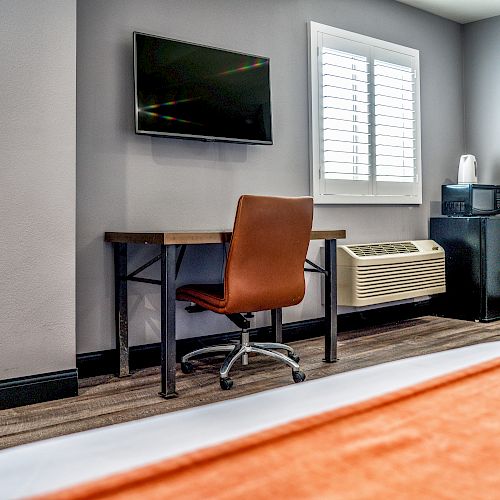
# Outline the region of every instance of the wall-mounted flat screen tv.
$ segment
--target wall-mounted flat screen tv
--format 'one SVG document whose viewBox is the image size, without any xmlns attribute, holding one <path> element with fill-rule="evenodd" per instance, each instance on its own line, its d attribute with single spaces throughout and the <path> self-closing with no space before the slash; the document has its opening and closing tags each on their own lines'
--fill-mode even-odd
<svg viewBox="0 0 500 500">
<path fill-rule="evenodd" d="M 134 32 L 135 116 L 136 133 L 205 140 L 262 144 L 272 144 L 269 58 L 245 54 L 179 41 L 158 36 Z"/>
</svg>

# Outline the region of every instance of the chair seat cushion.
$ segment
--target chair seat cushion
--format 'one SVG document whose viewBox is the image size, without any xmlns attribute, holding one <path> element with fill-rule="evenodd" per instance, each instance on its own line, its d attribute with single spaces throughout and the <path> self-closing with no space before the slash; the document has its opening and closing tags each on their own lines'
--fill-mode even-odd
<svg viewBox="0 0 500 500">
<path fill-rule="evenodd" d="M 224 293 L 224 287 L 223 282 L 219 284 L 191 284 L 183 286 L 177 289 L 176 298 L 179 300 L 193 302 L 205 308 L 215 312 L 224 313 L 225 302 Z"/>
</svg>

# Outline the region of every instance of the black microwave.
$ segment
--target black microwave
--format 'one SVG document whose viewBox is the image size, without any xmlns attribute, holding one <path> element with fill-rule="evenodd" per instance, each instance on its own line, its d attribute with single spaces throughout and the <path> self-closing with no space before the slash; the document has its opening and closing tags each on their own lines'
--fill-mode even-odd
<svg viewBox="0 0 500 500">
<path fill-rule="evenodd" d="M 442 185 L 442 214 L 449 216 L 461 216 L 465 217 L 474 216 L 486 216 L 500 214 L 500 185 L 464 184 L 454 184 L 452 185 Z"/>
</svg>

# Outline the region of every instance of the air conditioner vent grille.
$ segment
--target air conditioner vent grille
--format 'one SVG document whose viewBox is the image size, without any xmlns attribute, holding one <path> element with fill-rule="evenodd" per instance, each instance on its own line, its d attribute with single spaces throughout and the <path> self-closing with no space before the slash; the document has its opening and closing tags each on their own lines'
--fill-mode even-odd
<svg viewBox="0 0 500 500">
<path fill-rule="evenodd" d="M 445 286 L 445 262 L 443 258 L 424 261 L 376 266 L 370 266 L 362 268 L 357 268 L 355 273 L 356 291 L 356 296 L 360 299 L 371 297 L 381 297 L 401 292 L 412 291 L 416 292 L 422 289 Z"/>
<path fill-rule="evenodd" d="M 414 243 L 405 241 L 407 242 L 384 243 L 376 244 L 350 245 L 346 246 L 357 256 L 362 257 L 384 255 L 401 254 L 405 254 L 419 252 L 419 250 Z"/>
</svg>

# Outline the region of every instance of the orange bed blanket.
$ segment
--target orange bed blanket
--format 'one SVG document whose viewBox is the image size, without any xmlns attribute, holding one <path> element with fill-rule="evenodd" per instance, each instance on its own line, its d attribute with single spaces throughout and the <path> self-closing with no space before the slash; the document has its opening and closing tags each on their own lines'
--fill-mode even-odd
<svg viewBox="0 0 500 500">
<path fill-rule="evenodd" d="M 483 364 L 364 402 L 303 419 L 233 441 L 42 497 L 54 499 L 159 499 L 169 498 L 232 499 L 310 498 L 319 499 L 423 499 L 446 498 L 487 499 L 500 498 L 500 358 Z"/>
</svg>

